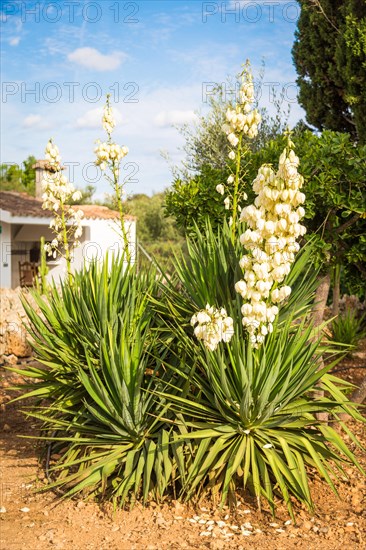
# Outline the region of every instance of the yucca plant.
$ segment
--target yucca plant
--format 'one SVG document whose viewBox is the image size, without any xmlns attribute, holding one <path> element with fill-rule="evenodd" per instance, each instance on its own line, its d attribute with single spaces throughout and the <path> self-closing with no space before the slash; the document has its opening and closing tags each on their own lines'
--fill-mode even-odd
<svg viewBox="0 0 366 550">
<path fill-rule="evenodd" d="M 58 453 L 60 458 L 50 471 L 53 481 L 46 488 L 63 487 L 65 497 L 81 492 L 90 496 L 102 495 L 122 505 L 141 496 L 145 501 L 151 494 L 157 499 L 162 498 L 174 473 L 174 461 L 168 444 L 172 425 L 160 420 L 162 416 L 169 418 L 165 401 L 151 390 L 165 388 L 165 372 L 161 364 L 168 350 L 160 349 L 156 334 L 151 331 L 152 314 L 148 299 L 156 285 L 156 274 L 152 269 L 147 273 L 137 273 L 133 267 L 126 268 L 122 258 L 115 258 L 99 267 L 96 263 L 76 274 L 72 283 L 66 282 L 51 285 L 48 295 L 42 296 L 34 292 L 33 298 L 41 313 L 35 312 L 25 300 L 25 306 L 30 322 L 29 330 L 34 339 L 32 344 L 41 367 L 27 367 L 21 374 L 34 379 L 20 399 L 35 397 L 39 400 L 25 413 L 43 421 L 41 439 L 49 445 L 50 454 Z"/>
<path fill-rule="evenodd" d="M 182 498 L 191 499 L 209 491 L 219 495 L 223 502 L 238 489 L 247 487 L 256 495 L 259 506 L 263 497 L 275 511 L 276 496 L 281 496 L 287 504 L 289 512 L 293 516 L 293 497 L 312 509 L 313 505 L 309 487 L 309 478 L 316 470 L 336 492 L 332 475 L 344 471 L 341 465 L 348 461 L 362 468 L 333 427 L 317 421 L 315 413 L 326 412 L 336 419 L 342 411 L 359 420 L 363 418 L 345 395 L 352 386 L 328 373 L 342 355 L 339 349 L 314 339 L 310 317 L 317 273 L 311 263 L 311 242 L 300 253 L 286 282 L 292 286 L 292 295 L 281 310 L 272 333 L 261 348 L 253 350 L 241 325 L 241 302 L 234 290 L 239 254 L 225 237 L 226 227 L 215 236 L 208 225 L 205 234 L 198 232 L 197 238 L 188 244 L 189 260 L 177 260 L 178 280 L 164 287 L 165 300 L 155 305 L 169 335 L 175 334 L 175 341 L 169 340 L 170 349 L 176 349 L 175 361 L 169 363 L 173 374 L 168 391 L 161 394 L 170 404 L 176 416 L 175 451 L 180 448 L 181 460 L 176 455 L 182 486 Z M 210 352 L 196 340 L 189 322 L 192 315 L 204 307 L 207 302 L 226 309 L 229 315 L 237 321 L 234 338 L 227 344 L 221 343 L 216 351 Z M 321 358 L 326 353 L 329 360 L 327 366 L 320 370 Z M 319 389 L 325 391 L 325 396 L 319 399 Z M 341 424 L 345 431 L 353 437 L 345 425 Z M 180 360 L 182 349 L 186 355 Z"/>
</svg>

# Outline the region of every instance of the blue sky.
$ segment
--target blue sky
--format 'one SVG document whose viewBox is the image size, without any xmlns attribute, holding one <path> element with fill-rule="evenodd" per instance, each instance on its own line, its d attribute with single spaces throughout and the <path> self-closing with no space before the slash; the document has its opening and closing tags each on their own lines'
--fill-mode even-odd
<svg viewBox="0 0 366 550">
<path fill-rule="evenodd" d="M 285 86 L 285 94 L 291 105 L 290 124 L 294 123 L 305 115 L 296 102 L 295 73 L 291 58 L 291 51 L 299 8 L 295 1 L 249 1 L 151 0 L 121 1 L 111 0 L 39 1 L 1 0 L 2 35 L 1 54 L 2 77 L 1 122 L 2 140 L 1 163 L 19 163 L 31 154 L 43 159 L 45 145 L 51 135 L 59 147 L 71 180 L 80 187 L 90 182 L 97 187 L 96 197 L 102 198 L 109 186 L 93 166 L 93 149 L 95 139 L 104 137 L 100 122 L 105 93 L 111 93 L 118 123 L 114 139 L 131 150 L 126 160 L 125 178 L 133 174 L 133 181 L 127 183 L 128 193 L 149 193 L 160 191 L 169 186 L 172 180 L 170 169 L 160 152 L 167 152 L 173 164 L 181 161 L 183 140 L 174 125 L 193 122 L 197 112 L 204 111 L 206 104 L 204 100 L 212 82 L 225 82 L 228 75 L 236 75 L 245 59 L 250 58 L 256 78 L 264 59 L 265 71 L 259 104 L 272 109 L 270 89 L 273 85 L 278 92 Z"/>
</svg>

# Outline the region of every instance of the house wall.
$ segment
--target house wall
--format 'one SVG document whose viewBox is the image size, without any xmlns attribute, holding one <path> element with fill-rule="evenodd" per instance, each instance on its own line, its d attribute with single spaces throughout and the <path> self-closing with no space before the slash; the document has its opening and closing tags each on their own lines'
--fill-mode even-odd
<svg viewBox="0 0 366 550">
<path fill-rule="evenodd" d="M 132 263 L 135 263 L 137 260 L 137 248 L 136 227 L 136 222 L 134 221 L 127 221 L 126 224 L 128 228 L 130 247 L 130 251 Z"/>
<path fill-rule="evenodd" d="M 7 288 L 11 287 L 12 260 L 11 251 L 11 225 L 8 223 L 1 222 L 0 245 L 0 250 L 1 260 L 0 264 L 1 268 L 0 287 Z"/>
<path fill-rule="evenodd" d="M 112 220 L 88 220 L 90 231 L 89 239 L 79 250 L 79 261 L 90 261 L 96 258 L 100 260 L 108 253 L 109 255 L 120 252 L 123 247 L 123 243 L 118 231 L 118 225 Z M 129 243 L 129 247 L 131 258 L 134 264 L 136 257 L 136 223 L 133 221 L 126 221 L 125 224 L 127 231 Z"/>
<path fill-rule="evenodd" d="M 64 278 L 67 271 L 67 264 L 65 258 L 59 256 L 54 261 L 51 256 L 47 258 L 47 265 L 49 272 L 45 278 L 50 282 L 53 280 L 57 283 L 59 280 Z M 81 269 L 83 265 L 83 256 L 82 252 L 84 247 L 90 239 L 90 228 L 90 226 L 83 227 L 83 233 L 80 239 L 81 245 L 73 250 L 73 255 L 72 259 L 71 266 L 72 271 L 76 271 Z"/>
<path fill-rule="evenodd" d="M 45 220 L 47 224 L 41 225 L 37 219 L 33 225 L 30 219 L 21 224 L 1 222 L 2 231 L 0 235 L 1 251 L 1 273 L 0 288 L 15 288 L 20 285 L 19 270 L 19 262 L 30 261 L 30 250 L 39 243 L 42 235 L 47 240 L 52 240 L 53 236 L 51 231 L 48 227 L 49 221 Z M 75 249 L 72 267 L 74 271 L 82 268 L 84 261 L 88 262 L 95 258 L 102 260 L 107 252 L 111 255 L 121 250 L 123 245 L 122 240 L 118 233 L 118 225 L 112 220 L 105 220 L 99 219 L 95 220 L 85 219 L 83 223 L 83 234 L 81 238 L 81 246 Z M 50 282 L 53 278 L 56 282 L 65 276 L 66 270 L 66 263 L 64 258 L 53 259 L 48 256 L 47 263 L 49 271 L 47 278 Z M 136 221 L 129 220 L 125 222 L 129 240 L 129 247 L 132 261 L 136 262 Z"/>
<path fill-rule="evenodd" d="M 80 240 L 82 244 L 73 251 L 72 271 L 80 270 L 84 264 L 96 259 L 102 261 L 108 251 L 109 256 L 121 250 L 122 245 L 122 241 L 117 232 L 117 225 L 111 220 L 102 220 L 85 220 L 83 223 L 83 234 Z M 50 271 L 47 277 L 50 282 L 53 278 L 56 282 L 60 277 L 63 278 L 66 271 L 66 263 L 64 258 L 59 258 L 54 262 L 49 262 Z M 132 261 L 135 262 L 136 258 L 136 221 L 126 221 L 126 226 L 130 245 L 129 247 Z"/>
</svg>

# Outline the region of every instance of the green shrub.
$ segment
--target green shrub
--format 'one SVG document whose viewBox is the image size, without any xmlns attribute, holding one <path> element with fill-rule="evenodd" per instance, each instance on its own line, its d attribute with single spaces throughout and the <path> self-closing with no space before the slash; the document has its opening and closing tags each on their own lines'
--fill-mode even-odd
<svg viewBox="0 0 366 550">
<path fill-rule="evenodd" d="M 337 318 L 332 321 L 331 325 L 332 337 L 333 341 L 345 344 L 351 347 L 350 351 L 355 348 L 356 348 L 360 340 L 366 336 L 366 330 L 364 322 L 365 320 L 365 315 L 359 316 L 357 311 L 348 308 L 344 314 L 340 314 Z"/>
</svg>

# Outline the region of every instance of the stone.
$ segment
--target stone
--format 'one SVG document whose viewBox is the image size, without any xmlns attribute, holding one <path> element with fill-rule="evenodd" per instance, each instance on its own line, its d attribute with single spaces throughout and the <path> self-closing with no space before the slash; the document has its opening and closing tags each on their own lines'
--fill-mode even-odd
<svg viewBox="0 0 366 550">
<path fill-rule="evenodd" d="M 210 545 L 210 549 L 215 550 L 221 550 L 225 548 L 225 542 L 219 539 L 217 540 L 215 540 L 211 541 Z"/>
<path fill-rule="evenodd" d="M 12 354 L 11 354 L 7 356 L 6 355 L 5 363 L 9 365 L 16 365 L 18 362 L 18 358 L 16 355 Z M 16 346 L 12 346 L 11 349 L 14 350 L 19 351 L 19 350 Z"/>
<path fill-rule="evenodd" d="M 167 523 L 165 519 L 163 517 L 159 515 L 156 519 L 156 524 L 160 527 L 165 527 Z"/>
<path fill-rule="evenodd" d="M 31 355 L 32 350 L 27 340 L 27 332 L 23 324 L 27 318 L 20 299 L 22 289 L 18 288 L 16 289 L 0 289 L 0 355 L 5 356 L 3 361 L 8 364 L 15 364 L 18 357 L 27 357 Z"/>
<path fill-rule="evenodd" d="M 173 500 L 172 502 L 174 506 L 176 511 L 180 511 L 184 509 L 184 505 L 180 502 L 176 500 Z"/>
</svg>

